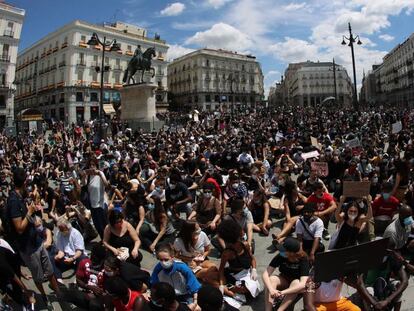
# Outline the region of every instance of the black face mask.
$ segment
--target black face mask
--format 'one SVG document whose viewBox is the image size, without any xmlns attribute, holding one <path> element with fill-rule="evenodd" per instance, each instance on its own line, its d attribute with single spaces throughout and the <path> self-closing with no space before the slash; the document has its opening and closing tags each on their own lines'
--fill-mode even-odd
<svg viewBox="0 0 414 311">
<path fill-rule="evenodd" d="M 312 218 L 314 216 L 310 215 L 303 215 L 304 220 L 307 222 L 309 222 Z"/>
</svg>

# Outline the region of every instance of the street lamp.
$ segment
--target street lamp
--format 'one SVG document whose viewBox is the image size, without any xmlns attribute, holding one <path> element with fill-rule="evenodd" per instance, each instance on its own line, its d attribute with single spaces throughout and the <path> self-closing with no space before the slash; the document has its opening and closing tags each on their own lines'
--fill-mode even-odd
<svg viewBox="0 0 414 311">
<path fill-rule="evenodd" d="M 231 114 L 233 118 L 234 110 L 234 105 L 235 101 L 234 97 L 233 82 L 237 81 L 236 80 L 234 75 L 232 74 L 234 73 L 230 73 L 228 79 L 227 79 L 230 83 L 230 89 L 232 97 L 231 110 Z"/>
<path fill-rule="evenodd" d="M 121 50 L 120 46 L 115 39 L 110 42 L 106 42 L 106 37 L 105 35 L 102 42 L 97 34 L 98 33 L 93 33 L 91 39 L 86 43 L 91 46 L 102 46 L 102 59 L 100 69 L 98 66 L 95 68 L 97 72 L 101 71 L 100 90 L 99 114 L 99 126 L 98 133 L 99 143 L 105 137 L 104 128 L 103 126 L 105 122 L 104 116 L 103 105 L 103 101 L 104 79 L 104 73 L 110 69 L 109 66 L 104 66 L 105 52 L 108 47 L 110 52 L 117 51 Z"/>
<path fill-rule="evenodd" d="M 356 75 L 355 62 L 354 49 L 354 45 L 355 41 L 358 45 L 361 45 L 362 43 L 359 37 L 359 35 L 355 36 L 352 33 L 351 23 L 348 23 L 349 29 L 349 38 L 345 36 L 343 36 L 343 40 L 341 44 L 346 46 L 346 41 L 350 42 L 348 44 L 351 48 L 352 59 L 353 69 L 354 89 L 353 100 L 354 109 L 357 109 L 357 103 L 358 105 L 357 98 L 357 94 Z"/>
<path fill-rule="evenodd" d="M 335 106 L 337 103 L 337 88 L 336 75 L 336 71 L 340 71 L 340 68 L 338 68 L 335 62 L 335 60 L 333 57 L 333 67 L 328 69 L 331 71 L 333 71 L 334 85 L 334 96 Z"/>
</svg>

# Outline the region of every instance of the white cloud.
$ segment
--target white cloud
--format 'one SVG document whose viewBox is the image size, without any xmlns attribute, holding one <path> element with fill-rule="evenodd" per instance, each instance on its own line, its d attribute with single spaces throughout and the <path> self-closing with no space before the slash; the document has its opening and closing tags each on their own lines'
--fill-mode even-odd
<svg viewBox="0 0 414 311">
<path fill-rule="evenodd" d="M 189 21 L 183 22 L 176 22 L 172 23 L 171 27 L 178 30 L 187 30 L 185 31 L 193 30 L 197 30 L 205 28 L 210 27 L 214 24 L 214 22 L 208 21 L 199 20 L 197 21 L 193 21 L 187 22 Z"/>
<path fill-rule="evenodd" d="M 244 33 L 232 26 L 224 23 L 219 23 L 214 25 L 209 29 L 205 31 L 198 32 L 193 36 L 187 39 L 185 43 L 189 45 L 193 44 L 202 47 L 216 48 L 220 48 L 233 51 L 245 52 L 252 47 L 252 42 L 250 38 Z"/>
<path fill-rule="evenodd" d="M 207 5 L 208 5 L 214 8 L 215 9 L 221 8 L 223 6 L 229 2 L 233 1 L 231 0 L 207 0 Z"/>
<path fill-rule="evenodd" d="M 170 45 L 170 46 L 167 53 L 167 61 L 171 61 L 182 56 L 192 52 L 195 50 L 188 48 L 175 44 L 172 45 Z"/>
<path fill-rule="evenodd" d="M 283 7 L 284 10 L 287 11 L 293 11 L 303 9 L 308 5 L 304 2 L 300 3 L 291 3 Z"/>
<path fill-rule="evenodd" d="M 318 55 L 318 47 L 315 45 L 307 41 L 288 37 L 286 37 L 283 42 L 275 43 L 269 47 L 270 50 L 275 56 L 277 58 L 288 63 L 293 62 L 297 62 L 309 60 L 315 60 Z"/>
<path fill-rule="evenodd" d="M 390 42 L 394 40 L 395 38 L 392 36 L 388 34 L 381 34 L 383 35 L 379 35 L 379 38 L 383 40 L 383 41 Z"/>
<path fill-rule="evenodd" d="M 161 10 L 160 14 L 163 16 L 175 16 L 179 15 L 185 10 L 185 6 L 184 4 L 179 2 L 176 2 L 169 5 L 162 10 Z"/>
</svg>

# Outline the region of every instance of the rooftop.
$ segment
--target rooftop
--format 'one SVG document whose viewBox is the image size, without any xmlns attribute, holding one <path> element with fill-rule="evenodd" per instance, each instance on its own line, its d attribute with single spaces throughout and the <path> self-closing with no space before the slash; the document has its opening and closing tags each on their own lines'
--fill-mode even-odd
<svg viewBox="0 0 414 311">
<path fill-rule="evenodd" d="M 23 9 L 18 8 L 4 2 L 0 2 L 0 9 L 9 11 L 10 12 L 23 16 L 25 15 L 25 10 Z"/>
</svg>

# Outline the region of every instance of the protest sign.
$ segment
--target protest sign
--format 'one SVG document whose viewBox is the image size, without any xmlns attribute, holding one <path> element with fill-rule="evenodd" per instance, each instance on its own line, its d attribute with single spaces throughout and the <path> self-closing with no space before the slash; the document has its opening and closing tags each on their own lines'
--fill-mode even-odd
<svg viewBox="0 0 414 311">
<path fill-rule="evenodd" d="M 361 144 L 358 138 L 357 137 L 351 140 L 346 141 L 346 145 L 347 145 L 351 148 L 355 148 L 361 146 Z"/>
<path fill-rule="evenodd" d="M 384 144 L 384 147 L 383 152 L 387 153 L 385 152 L 387 152 L 389 147 L 389 143 L 388 142 Z"/>
<path fill-rule="evenodd" d="M 361 198 L 370 194 L 370 188 L 371 182 L 369 181 L 360 181 L 362 182 L 356 181 L 344 181 L 343 184 L 343 195 L 347 197 L 352 197 Z"/>
<path fill-rule="evenodd" d="M 308 159 L 312 158 L 316 158 L 320 155 L 318 151 L 311 151 L 313 152 L 304 153 L 300 156 L 306 161 Z"/>
<path fill-rule="evenodd" d="M 311 162 L 311 169 L 318 172 L 317 173 L 317 174 L 324 177 L 328 176 L 329 172 L 328 167 L 328 163 L 326 162 Z"/>
<path fill-rule="evenodd" d="M 399 121 L 393 124 L 392 125 L 392 134 L 396 134 L 400 132 L 402 129 L 402 123 L 403 122 Z"/>
<path fill-rule="evenodd" d="M 311 136 L 311 142 L 312 146 L 313 146 L 320 150 L 321 148 L 321 144 L 319 144 L 318 139 L 314 137 Z"/>
</svg>

